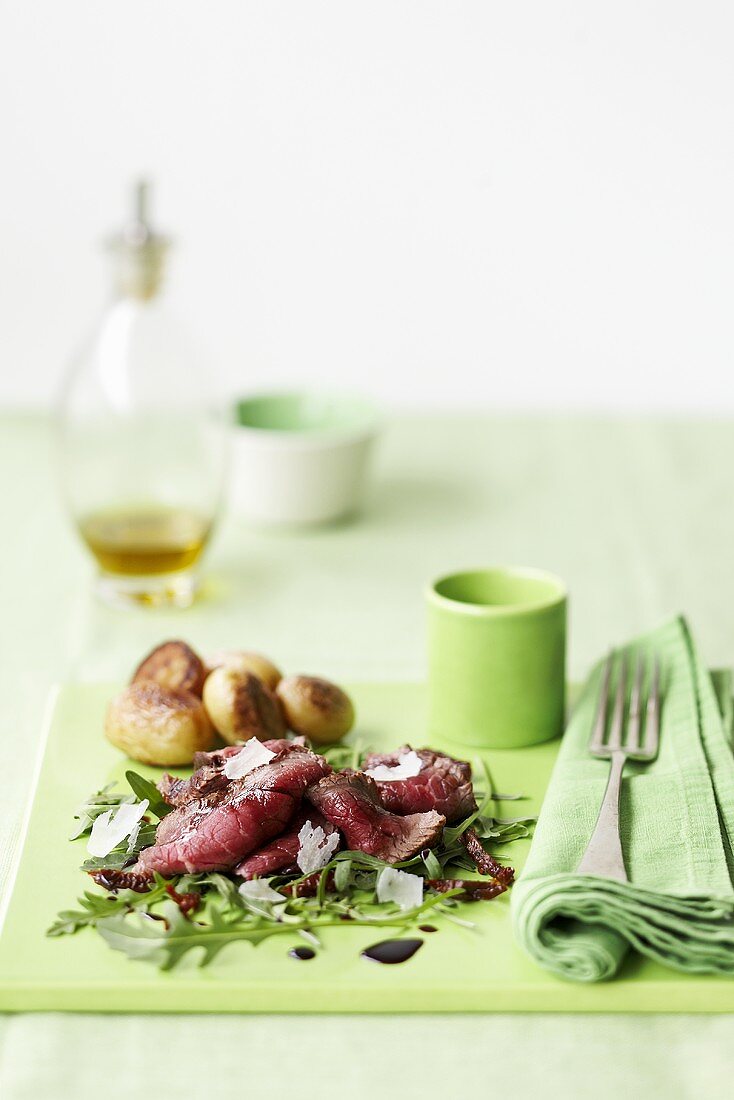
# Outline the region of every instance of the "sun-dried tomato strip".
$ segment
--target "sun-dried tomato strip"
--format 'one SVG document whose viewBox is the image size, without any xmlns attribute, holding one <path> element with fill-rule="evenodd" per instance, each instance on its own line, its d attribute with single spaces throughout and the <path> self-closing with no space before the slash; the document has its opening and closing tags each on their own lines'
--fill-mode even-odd
<svg viewBox="0 0 734 1100">
<path fill-rule="evenodd" d="M 456 895 L 457 900 L 468 901 L 490 900 L 507 890 L 507 884 L 496 879 L 488 882 L 475 880 L 453 879 L 427 879 L 427 885 L 438 893 L 446 893 L 455 889 L 461 889 L 462 895 Z"/>
<path fill-rule="evenodd" d="M 470 857 L 481 874 L 495 878 L 507 887 L 514 881 L 514 869 L 500 863 L 486 851 L 479 837 L 474 829 L 469 828 L 462 834 L 460 839 Z"/>
<path fill-rule="evenodd" d="M 197 909 L 200 903 L 201 895 L 195 892 L 190 892 L 181 894 L 176 891 L 173 885 L 166 885 L 166 892 L 169 896 L 177 905 L 183 915 L 186 916 Z"/>
<path fill-rule="evenodd" d="M 281 892 L 289 897 L 313 897 L 317 894 L 322 872 L 315 872 L 302 880 L 292 884 L 288 884 L 280 888 Z M 330 891 L 334 889 L 334 878 L 333 871 L 328 871 L 326 888 Z"/>
<path fill-rule="evenodd" d="M 124 889 L 128 889 L 138 893 L 144 893 L 149 891 L 153 877 L 152 873 L 127 871 L 115 869 L 103 869 L 96 871 L 89 872 L 93 880 L 99 885 L 111 892 L 117 892 Z"/>
</svg>

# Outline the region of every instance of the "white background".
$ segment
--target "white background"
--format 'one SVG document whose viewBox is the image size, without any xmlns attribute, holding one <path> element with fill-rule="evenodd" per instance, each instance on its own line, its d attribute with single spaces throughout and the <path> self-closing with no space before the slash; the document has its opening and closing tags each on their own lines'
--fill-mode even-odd
<svg viewBox="0 0 734 1100">
<path fill-rule="evenodd" d="M 232 392 L 297 383 L 360 387 L 398 404 L 734 410 L 732 310 L 734 288 L 734 6 L 723 2 L 427 2 L 423 0 L 221 0 L 204 4 L 186 0 L 0 2 L 0 402 L 19 405 L 48 401 L 71 350 L 88 329 L 106 293 L 107 271 L 97 242 L 122 219 L 128 180 L 144 171 L 158 181 L 157 220 L 180 240 L 170 281 L 179 306 Z"/>
</svg>

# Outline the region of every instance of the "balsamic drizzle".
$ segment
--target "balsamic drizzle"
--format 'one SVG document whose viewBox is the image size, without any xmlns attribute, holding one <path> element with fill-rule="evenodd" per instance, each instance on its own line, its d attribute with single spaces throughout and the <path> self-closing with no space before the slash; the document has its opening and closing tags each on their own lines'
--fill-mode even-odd
<svg viewBox="0 0 734 1100">
<path fill-rule="evenodd" d="M 369 947 L 362 952 L 362 957 L 383 964 L 396 964 L 404 962 L 411 958 L 422 946 L 424 940 L 417 938 L 406 938 L 381 941 Z"/>
<path fill-rule="evenodd" d="M 315 956 L 315 951 L 308 947 L 301 946 L 291 949 L 288 953 L 289 957 L 302 961 L 312 960 Z"/>
</svg>

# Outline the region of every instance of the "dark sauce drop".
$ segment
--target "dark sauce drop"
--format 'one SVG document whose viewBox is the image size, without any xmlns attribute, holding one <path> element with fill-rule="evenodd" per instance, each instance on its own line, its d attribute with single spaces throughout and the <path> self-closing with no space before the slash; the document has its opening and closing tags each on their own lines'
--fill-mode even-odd
<svg viewBox="0 0 734 1100">
<path fill-rule="evenodd" d="M 429 924 L 419 925 L 419 930 L 420 930 L 426 933 L 433 933 L 439 930 L 434 926 Z"/>
<path fill-rule="evenodd" d="M 312 959 L 315 957 L 315 951 L 308 947 L 302 946 L 304 947 L 298 947 L 291 949 L 288 953 L 289 957 L 299 960 L 304 961 Z"/>
<path fill-rule="evenodd" d="M 362 952 L 362 957 L 383 964 L 397 964 L 408 960 L 419 950 L 423 943 L 422 939 L 414 938 L 398 940 L 385 940 L 370 946 Z"/>
</svg>

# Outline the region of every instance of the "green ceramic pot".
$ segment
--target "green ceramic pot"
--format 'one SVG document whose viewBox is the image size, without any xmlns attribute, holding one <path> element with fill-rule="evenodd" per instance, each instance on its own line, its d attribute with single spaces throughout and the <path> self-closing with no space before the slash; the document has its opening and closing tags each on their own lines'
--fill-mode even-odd
<svg viewBox="0 0 734 1100">
<path fill-rule="evenodd" d="M 564 723 L 567 588 L 559 578 L 541 571 L 522 568 L 491 568 L 450 574 L 439 579 L 428 589 L 429 635 L 429 735 L 480 748 L 517 748 L 542 742 L 560 735 Z"/>
</svg>

